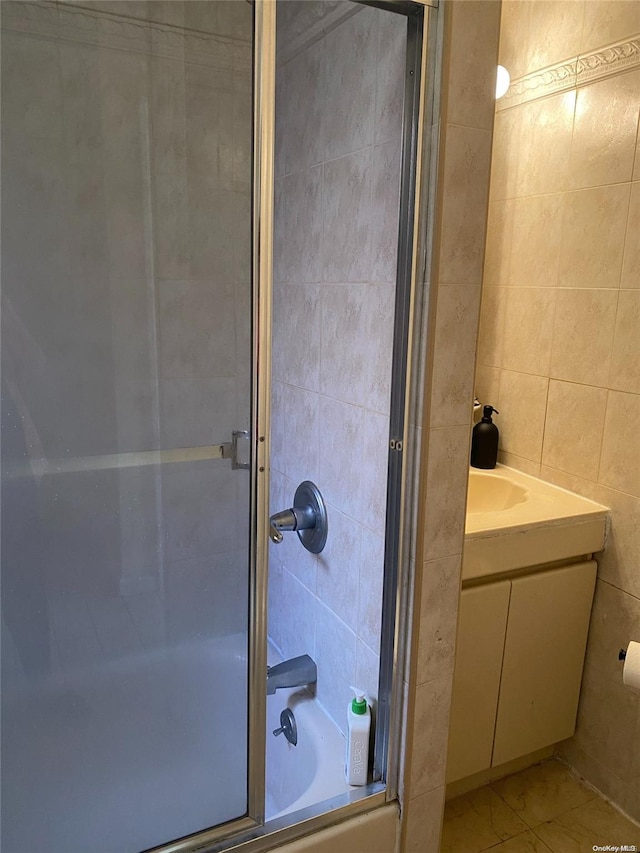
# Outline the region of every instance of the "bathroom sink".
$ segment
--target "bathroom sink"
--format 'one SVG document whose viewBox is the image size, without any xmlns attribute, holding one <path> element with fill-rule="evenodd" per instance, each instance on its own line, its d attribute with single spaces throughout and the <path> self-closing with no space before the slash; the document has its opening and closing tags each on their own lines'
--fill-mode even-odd
<svg viewBox="0 0 640 853">
<path fill-rule="evenodd" d="M 470 468 L 462 572 L 463 582 L 479 578 L 592 554 L 603 548 L 607 508 L 566 490 L 498 463 L 496 469 L 489 471 Z"/>
<path fill-rule="evenodd" d="M 526 500 L 528 491 L 503 475 L 482 471 L 470 470 L 467 503 L 467 514 L 504 511 L 510 509 Z"/>
</svg>

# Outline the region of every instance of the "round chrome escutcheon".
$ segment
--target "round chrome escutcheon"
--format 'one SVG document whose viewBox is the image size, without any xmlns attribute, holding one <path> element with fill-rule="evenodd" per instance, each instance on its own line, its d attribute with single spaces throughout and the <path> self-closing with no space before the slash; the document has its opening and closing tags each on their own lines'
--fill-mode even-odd
<svg viewBox="0 0 640 853">
<path fill-rule="evenodd" d="M 303 481 L 296 490 L 293 503 L 294 509 L 304 509 L 311 506 L 317 521 L 313 527 L 296 531 L 301 543 L 310 552 L 316 554 L 321 552 L 325 546 L 327 538 L 328 526 L 326 507 L 320 491 L 312 481 Z"/>
</svg>

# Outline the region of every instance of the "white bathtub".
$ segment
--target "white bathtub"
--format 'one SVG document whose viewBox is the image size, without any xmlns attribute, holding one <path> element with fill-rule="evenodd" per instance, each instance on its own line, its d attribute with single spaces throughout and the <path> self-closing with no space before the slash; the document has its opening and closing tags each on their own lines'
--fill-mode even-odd
<svg viewBox="0 0 640 853">
<path fill-rule="evenodd" d="M 91 853 L 123 853 L 147 848 L 238 816 L 244 811 L 246 794 L 245 753 L 247 666 L 245 637 L 233 636 L 123 657 L 78 670 L 54 670 L 46 680 L 36 685 L 17 685 L 3 691 L 3 766 L 16 782 L 4 792 L 3 835 L 7 849 Z M 267 819 L 292 812 L 349 790 L 343 775 L 345 740 L 310 693 L 283 689 L 267 699 Z M 275 739 L 271 731 L 279 726 L 279 712 L 288 705 L 295 712 L 298 728 L 298 747 L 289 746 L 283 735 Z"/>
<path fill-rule="evenodd" d="M 266 819 L 270 820 L 291 813 L 354 789 L 345 782 L 344 769 L 346 743 L 344 737 L 315 698 L 311 690 L 282 689 L 267 698 L 267 743 L 266 754 L 267 774 Z M 285 708 L 290 708 L 294 714 L 298 733 L 298 742 L 296 747 L 289 744 L 282 734 L 275 738 L 272 731 L 280 727 L 280 713 Z M 281 660 L 270 651 L 269 658 L 270 666 Z"/>
<path fill-rule="evenodd" d="M 3 791 L 3 850 L 76 853 L 133 853 L 242 815 L 246 804 L 246 652 L 246 638 L 236 636 L 127 656 L 85 669 L 53 671 L 45 682 L 21 690 L 3 691 L 3 769 L 14 782 Z"/>
</svg>

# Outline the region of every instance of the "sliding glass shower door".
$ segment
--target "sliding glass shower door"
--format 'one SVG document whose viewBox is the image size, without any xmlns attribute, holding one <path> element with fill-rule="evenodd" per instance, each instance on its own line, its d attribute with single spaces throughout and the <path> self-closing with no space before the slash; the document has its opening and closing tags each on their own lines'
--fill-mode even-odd
<svg viewBox="0 0 640 853">
<path fill-rule="evenodd" d="M 252 193 L 252 6 L 244 0 L 119 2 L 2 2 L 2 851 L 8 853 L 135 853 L 247 814 L 249 608 L 252 357 L 251 239 Z"/>
</svg>

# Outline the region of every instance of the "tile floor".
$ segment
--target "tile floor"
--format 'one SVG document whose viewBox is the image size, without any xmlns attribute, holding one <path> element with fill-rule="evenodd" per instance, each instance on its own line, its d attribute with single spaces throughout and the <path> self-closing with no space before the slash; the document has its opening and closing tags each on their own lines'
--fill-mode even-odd
<svg viewBox="0 0 640 853">
<path fill-rule="evenodd" d="M 612 850 L 618 848 L 640 851 L 640 826 L 627 819 L 596 793 L 581 783 L 568 767 L 555 760 L 550 760 L 449 801 L 445 810 L 441 853 L 533 853 L 590 853 L 599 847 Z"/>
</svg>

